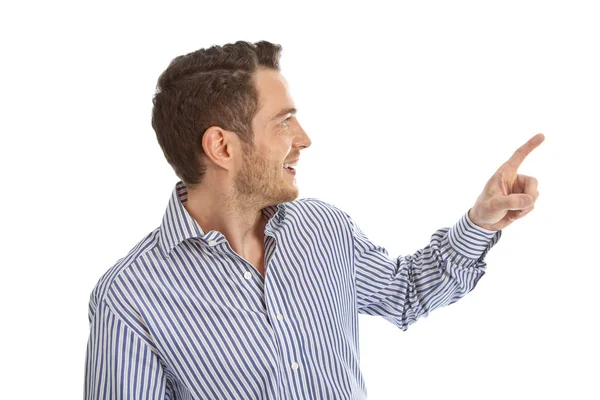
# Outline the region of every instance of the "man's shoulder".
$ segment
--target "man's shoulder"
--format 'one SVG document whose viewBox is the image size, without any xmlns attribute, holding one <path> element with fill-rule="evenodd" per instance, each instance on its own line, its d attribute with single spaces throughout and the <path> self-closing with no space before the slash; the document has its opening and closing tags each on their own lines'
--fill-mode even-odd
<svg viewBox="0 0 600 400">
<path fill-rule="evenodd" d="M 347 221 L 348 214 L 339 207 L 333 203 L 328 201 L 312 197 L 306 197 L 297 199 L 291 202 L 287 203 L 294 211 L 300 214 L 305 214 L 318 217 L 327 218 L 333 218 Z"/>
<path fill-rule="evenodd" d="M 159 227 L 157 228 L 138 241 L 126 254 L 126 255 L 120 258 L 102 274 L 93 288 L 90 297 L 90 319 L 96 307 L 100 304 L 117 281 L 121 280 L 128 270 L 134 268 L 138 268 L 143 259 L 150 253 L 154 253 L 158 252 Z"/>
</svg>

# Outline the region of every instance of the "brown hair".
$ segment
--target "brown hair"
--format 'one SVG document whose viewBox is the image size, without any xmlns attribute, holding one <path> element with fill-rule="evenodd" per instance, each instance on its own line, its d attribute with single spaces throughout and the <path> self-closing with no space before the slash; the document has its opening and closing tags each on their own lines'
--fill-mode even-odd
<svg viewBox="0 0 600 400">
<path fill-rule="evenodd" d="M 200 183 L 207 167 L 202 161 L 203 150 L 202 139 L 204 132 L 212 125 L 237 133 L 246 152 L 254 148 L 254 133 L 252 129 L 252 121 L 259 108 L 259 96 L 252 77 L 260 65 L 279 71 L 279 60 L 282 50 L 280 45 L 264 41 L 253 43 L 238 41 L 221 46 L 217 45 L 174 58 L 158 79 L 156 93 L 153 98 L 152 125 L 163 153 L 179 178 L 191 189 Z"/>
</svg>

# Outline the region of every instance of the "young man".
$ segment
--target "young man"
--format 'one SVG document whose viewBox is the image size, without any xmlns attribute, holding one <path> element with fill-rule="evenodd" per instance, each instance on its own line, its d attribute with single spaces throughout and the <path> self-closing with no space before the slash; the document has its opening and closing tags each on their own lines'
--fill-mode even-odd
<svg viewBox="0 0 600 400">
<path fill-rule="evenodd" d="M 241 42 L 203 49 L 175 58 L 159 78 L 152 119 L 159 144 L 178 178 L 160 226 L 143 239 L 101 277 L 90 296 L 90 334 L 86 356 L 85 395 L 86 399 L 365 399 L 367 390 L 359 366 L 358 313 L 381 316 L 402 329 L 435 309 L 455 302 L 472 290 L 485 272 L 484 257 L 514 217 L 528 213 L 539 195 L 535 178 L 515 174 L 519 164 L 544 138 L 536 134 L 497 171 L 475 203 L 453 227 L 436 230 L 428 246 L 409 256 L 389 257 L 385 249 L 370 242 L 348 214 L 334 206 L 314 198 L 298 199 L 295 165 L 311 142 L 295 115 L 295 105 L 279 68 L 280 46 L 265 41 L 253 43 Z"/>
</svg>

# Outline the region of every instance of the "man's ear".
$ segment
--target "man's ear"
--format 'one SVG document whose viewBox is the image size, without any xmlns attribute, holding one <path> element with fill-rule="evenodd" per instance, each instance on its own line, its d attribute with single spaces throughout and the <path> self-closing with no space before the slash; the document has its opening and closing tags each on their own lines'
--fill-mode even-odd
<svg viewBox="0 0 600 400">
<path fill-rule="evenodd" d="M 205 131 L 202 140 L 202 144 L 205 157 L 209 158 L 214 163 L 222 168 L 229 170 L 233 168 L 233 157 L 237 147 L 239 147 L 236 142 L 234 133 L 223 129 L 217 126 L 212 126 Z"/>
</svg>

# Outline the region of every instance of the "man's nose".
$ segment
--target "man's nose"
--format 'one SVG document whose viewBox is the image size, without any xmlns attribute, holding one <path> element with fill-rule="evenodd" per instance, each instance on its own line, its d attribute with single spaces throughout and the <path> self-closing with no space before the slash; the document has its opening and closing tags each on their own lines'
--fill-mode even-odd
<svg viewBox="0 0 600 400">
<path fill-rule="evenodd" d="M 299 137 L 298 141 L 300 147 L 307 148 L 311 146 L 312 142 L 310 138 L 301 126 L 299 124 Z"/>
</svg>

